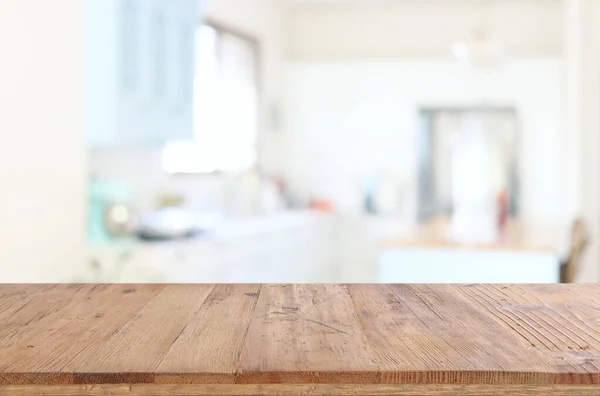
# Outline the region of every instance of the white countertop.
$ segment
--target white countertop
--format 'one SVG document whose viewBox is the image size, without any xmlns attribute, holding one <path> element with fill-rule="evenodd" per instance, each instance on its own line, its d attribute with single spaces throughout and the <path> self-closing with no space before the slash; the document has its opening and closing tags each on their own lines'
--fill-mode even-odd
<svg viewBox="0 0 600 396">
<path fill-rule="evenodd" d="M 139 247 L 163 247 L 216 242 L 255 235 L 263 233 L 272 232 L 282 229 L 303 225 L 310 221 L 329 216 L 328 214 L 312 210 L 292 210 L 279 212 L 260 214 L 248 216 L 232 218 L 224 218 L 222 221 L 216 222 L 213 228 L 194 237 L 160 241 L 147 241 L 135 238 L 130 238 L 103 245 L 94 245 L 89 247 L 93 250 L 129 249 Z"/>
</svg>

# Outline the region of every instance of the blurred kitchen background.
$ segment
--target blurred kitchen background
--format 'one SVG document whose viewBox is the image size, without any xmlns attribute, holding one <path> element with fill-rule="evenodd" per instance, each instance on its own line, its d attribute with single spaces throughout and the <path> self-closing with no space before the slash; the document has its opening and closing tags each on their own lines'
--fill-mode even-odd
<svg viewBox="0 0 600 396">
<path fill-rule="evenodd" d="M 0 282 L 515 282 L 600 282 L 598 227 L 600 211 L 600 0 L 0 0 Z"/>
</svg>

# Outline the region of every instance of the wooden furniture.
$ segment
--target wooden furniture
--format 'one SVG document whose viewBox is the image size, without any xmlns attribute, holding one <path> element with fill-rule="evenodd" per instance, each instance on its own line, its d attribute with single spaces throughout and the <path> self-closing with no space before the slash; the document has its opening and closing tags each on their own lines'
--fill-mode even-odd
<svg viewBox="0 0 600 396">
<path fill-rule="evenodd" d="M 470 285 L 0 285 L 0 395 L 293 395 L 521 395 L 600 395 L 600 285 Z"/>
<path fill-rule="evenodd" d="M 561 259 L 560 228 L 555 226 L 510 221 L 504 235 L 495 241 L 470 243 L 452 240 L 448 238 L 450 225 L 448 218 L 437 218 L 422 225 L 417 229 L 399 236 L 384 239 L 380 245 L 380 255 L 377 281 L 387 283 L 556 283 L 560 281 Z"/>
<path fill-rule="evenodd" d="M 573 222 L 571 230 L 571 243 L 568 256 L 564 263 L 562 263 L 560 270 L 560 283 L 573 283 L 579 270 L 581 259 L 589 240 L 589 234 L 587 226 L 583 220 L 579 218 Z"/>
<path fill-rule="evenodd" d="M 410 230 L 402 235 L 384 238 L 381 243 L 382 248 L 416 248 L 478 250 L 547 252 L 558 253 L 560 245 L 560 238 L 559 227 L 555 225 L 527 223 L 512 219 L 508 222 L 505 233 L 495 241 L 485 242 L 475 242 L 471 243 L 452 240 L 449 238 L 450 230 L 450 219 L 446 217 L 439 217 L 423 223 L 415 230 Z"/>
</svg>

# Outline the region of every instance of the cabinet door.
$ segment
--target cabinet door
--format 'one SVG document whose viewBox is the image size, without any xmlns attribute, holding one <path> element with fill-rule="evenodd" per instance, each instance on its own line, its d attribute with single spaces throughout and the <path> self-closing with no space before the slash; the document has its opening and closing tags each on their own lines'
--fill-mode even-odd
<svg viewBox="0 0 600 396">
<path fill-rule="evenodd" d="M 138 45 L 141 61 L 137 70 L 140 82 L 140 86 L 136 93 L 135 97 L 131 102 L 130 114 L 134 115 L 135 123 L 132 129 L 136 136 L 136 142 L 145 144 L 152 143 L 160 144 L 164 141 L 163 132 L 168 126 L 165 121 L 166 98 L 168 87 L 169 38 L 168 33 L 170 18 L 168 11 L 169 2 L 157 0 L 139 0 L 140 4 L 140 20 L 138 32 L 140 39 Z"/>
<path fill-rule="evenodd" d="M 132 258 L 124 267 L 121 273 L 121 283 L 168 283 L 175 272 L 174 269 L 176 263 L 173 252 L 171 249 L 160 246 L 145 246 L 137 249 Z"/>
<path fill-rule="evenodd" d="M 135 56 L 128 58 L 120 58 L 122 54 L 126 53 L 136 38 L 130 34 L 130 29 L 136 22 L 133 16 L 137 14 L 136 0 L 107 1 L 103 0 L 86 0 L 85 29 L 85 124 L 87 144 L 91 147 L 109 147 L 114 145 L 116 140 L 117 112 L 118 106 L 116 102 L 120 89 L 132 87 L 135 83 L 131 77 L 132 71 L 135 67 Z M 128 40 L 122 40 L 125 35 Z"/>
<path fill-rule="evenodd" d="M 195 54 L 195 37 L 199 16 L 198 0 L 145 0 L 146 7 L 145 12 L 147 28 L 147 41 L 143 47 L 145 52 L 146 70 L 141 71 L 146 77 L 145 84 L 142 95 L 144 99 L 142 103 L 144 119 L 143 126 L 146 141 L 161 143 L 172 140 L 183 140 L 193 138 L 193 93 Z"/>
<path fill-rule="evenodd" d="M 171 23 L 169 33 L 170 46 L 168 91 L 167 96 L 166 117 L 169 127 L 165 132 L 164 139 L 169 140 L 184 140 L 193 138 L 193 112 L 196 45 L 196 37 L 197 27 L 200 22 L 199 15 L 199 0 L 177 0 L 170 3 L 169 13 Z"/>
<path fill-rule="evenodd" d="M 104 283 L 116 283 L 121 281 L 121 274 L 133 259 L 135 255 L 135 249 L 130 248 L 110 247 L 96 247 L 91 249 L 90 254 L 89 263 L 86 267 L 83 274 L 83 282 Z M 81 278 L 78 282 L 82 282 Z"/>
<path fill-rule="evenodd" d="M 384 283 L 526 283 L 554 283 L 558 281 L 560 261 L 553 253 L 518 251 L 502 251 L 435 249 L 400 249 L 396 250 L 386 250 L 380 253 L 377 282 Z"/>
<path fill-rule="evenodd" d="M 220 256 L 218 246 L 210 241 L 204 244 L 192 244 L 189 249 L 188 268 L 188 274 L 185 283 L 217 283 L 222 282 L 222 277 L 220 271 Z"/>
<path fill-rule="evenodd" d="M 119 0 L 117 18 L 117 44 L 116 79 L 112 82 L 116 88 L 114 101 L 116 106 L 117 123 L 113 146 L 118 146 L 142 143 L 146 143 L 153 138 L 148 126 L 153 124 L 150 98 L 150 84 L 151 76 L 150 49 L 153 41 L 151 20 L 154 7 L 153 1 L 143 0 Z M 110 108 L 110 103 L 106 102 L 105 106 Z"/>
<path fill-rule="evenodd" d="M 86 125 L 89 145 L 99 147 L 115 147 L 136 144 L 161 144 L 169 140 L 189 139 L 193 137 L 193 88 L 195 57 L 195 37 L 197 25 L 200 21 L 200 0 L 89 0 L 86 18 L 86 78 L 88 110 Z"/>
<path fill-rule="evenodd" d="M 118 10 L 118 28 L 118 85 L 120 94 L 126 97 L 131 97 L 139 95 L 142 83 L 140 71 L 142 60 L 141 42 L 143 31 L 143 22 L 144 4 L 137 0 L 120 0 Z"/>
</svg>

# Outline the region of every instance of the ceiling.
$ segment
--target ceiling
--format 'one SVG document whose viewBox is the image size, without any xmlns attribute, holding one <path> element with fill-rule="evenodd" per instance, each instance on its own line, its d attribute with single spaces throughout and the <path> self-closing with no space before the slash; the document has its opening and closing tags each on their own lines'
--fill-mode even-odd
<svg viewBox="0 0 600 396">
<path fill-rule="evenodd" d="M 560 0 L 459 0 L 294 0 L 295 8 L 288 20 L 289 55 L 293 59 L 388 58 L 409 57 L 417 58 L 449 55 L 455 43 L 472 37 L 474 29 L 482 29 L 494 39 L 501 42 L 507 54 L 517 56 L 557 56 L 561 51 L 563 39 L 562 30 L 564 19 Z"/>
</svg>

